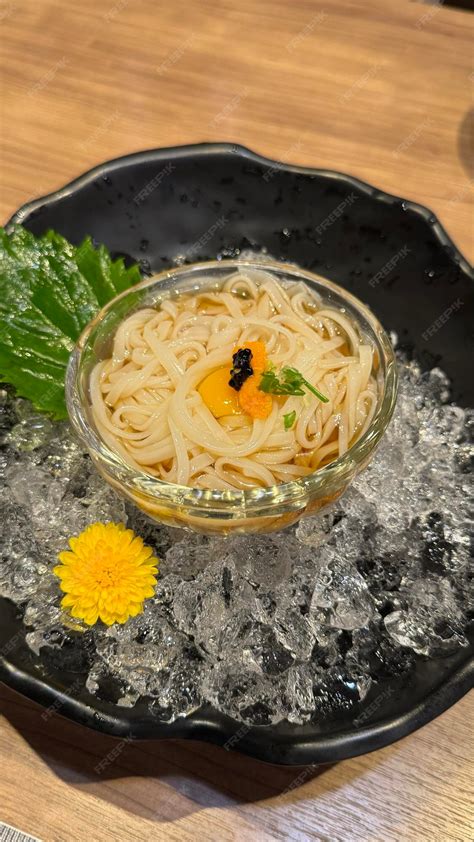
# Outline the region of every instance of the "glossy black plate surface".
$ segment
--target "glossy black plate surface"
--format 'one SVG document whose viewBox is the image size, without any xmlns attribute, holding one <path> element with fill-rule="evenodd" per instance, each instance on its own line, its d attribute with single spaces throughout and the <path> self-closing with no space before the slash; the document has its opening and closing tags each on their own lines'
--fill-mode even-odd
<svg viewBox="0 0 474 842">
<path fill-rule="evenodd" d="M 474 405 L 472 312 L 474 300 L 473 272 L 430 210 L 385 193 L 346 175 L 277 163 L 230 144 L 205 144 L 133 154 L 99 166 L 56 193 L 25 205 L 13 218 L 38 235 L 52 227 L 77 244 L 88 233 L 115 253 L 140 262 L 144 271 L 158 271 L 176 262 L 235 257 L 244 249 L 265 250 L 274 258 L 292 261 L 327 276 L 355 293 L 372 308 L 387 329 L 396 331 L 402 345 L 427 368 L 439 364 L 453 381 L 453 398 L 464 407 Z M 283 764 L 326 763 L 379 748 L 420 727 L 454 703 L 472 686 L 474 667 L 472 646 L 440 660 L 417 659 L 416 667 L 408 676 L 374 688 L 357 712 L 346 718 L 302 726 L 284 724 L 244 729 L 236 722 L 207 708 L 169 724 L 156 721 L 144 702 L 129 710 L 101 700 L 80 689 L 81 674 L 58 673 L 52 663 L 36 658 L 26 645 L 21 617 L 11 602 L 0 600 L 0 678 L 22 693 L 82 723 L 122 737 L 150 738 L 187 737 L 225 744 L 235 735 L 234 747 L 260 759 Z M 442 330 L 431 329 L 441 318 Z"/>
</svg>

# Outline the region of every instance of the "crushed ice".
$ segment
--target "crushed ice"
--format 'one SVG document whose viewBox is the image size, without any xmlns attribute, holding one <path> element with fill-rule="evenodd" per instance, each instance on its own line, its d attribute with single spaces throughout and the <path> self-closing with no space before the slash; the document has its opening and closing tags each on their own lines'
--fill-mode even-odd
<svg viewBox="0 0 474 842">
<path fill-rule="evenodd" d="M 156 525 L 114 493 L 95 472 L 87 455 L 72 437 L 67 424 L 54 424 L 33 411 L 28 403 L 0 392 L 0 475 L 2 479 L 0 593 L 23 608 L 29 647 L 57 668 L 87 674 L 87 689 L 96 694 L 130 706 L 143 696 L 161 720 L 186 715 L 205 703 L 249 724 L 287 720 L 300 723 L 350 711 L 376 682 L 409 670 L 416 656 L 442 657 L 468 644 L 464 633 L 473 611 L 470 545 L 472 506 L 473 413 L 449 403 L 449 382 L 438 368 L 423 376 L 416 364 L 400 361 L 400 395 L 395 417 L 371 465 L 328 513 L 302 521 L 285 532 L 262 536 L 234 536 L 227 539 L 209 538 Z M 84 631 L 65 628 L 59 604 L 60 594 L 52 569 L 69 536 L 95 521 L 125 521 L 156 550 L 161 560 L 157 596 L 146 603 L 145 612 L 123 625 Z"/>
</svg>

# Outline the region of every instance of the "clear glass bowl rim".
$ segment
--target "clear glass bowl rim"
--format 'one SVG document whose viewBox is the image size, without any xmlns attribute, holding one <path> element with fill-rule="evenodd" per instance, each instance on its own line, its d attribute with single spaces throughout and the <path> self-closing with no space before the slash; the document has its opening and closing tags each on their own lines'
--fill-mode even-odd
<svg viewBox="0 0 474 842">
<path fill-rule="evenodd" d="M 338 477 L 351 474 L 367 459 L 382 437 L 393 414 L 397 396 L 398 379 L 395 354 L 386 332 L 372 311 L 355 296 L 337 284 L 320 275 L 294 265 L 271 260 L 214 260 L 169 268 L 136 284 L 109 301 L 83 330 L 70 357 L 66 375 L 66 400 L 69 416 L 74 429 L 93 457 L 106 463 L 119 483 L 154 498 L 157 502 L 175 499 L 181 506 L 198 509 L 209 506 L 226 509 L 234 507 L 249 514 L 276 501 L 280 505 L 296 503 L 303 498 L 312 497 Z M 309 475 L 289 482 L 263 488 L 229 491 L 199 489 L 167 482 L 135 469 L 104 443 L 89 422 L 80 387 L 82 357 L 92 331 L 119 302 L 135 291 L 149 289 L 167 280 L 224 268 L 231 272 L 244 268 L 288 274 L 292 280 L 304 282 L 308 280 L 321 284 L 346 301 L 370 326 L 382 350 L 385 372 L 383 388 L 372 422 L 364 435 L 339 458 Z M 130 308 L 131 312 L 139 308 Z"/>
</svg>

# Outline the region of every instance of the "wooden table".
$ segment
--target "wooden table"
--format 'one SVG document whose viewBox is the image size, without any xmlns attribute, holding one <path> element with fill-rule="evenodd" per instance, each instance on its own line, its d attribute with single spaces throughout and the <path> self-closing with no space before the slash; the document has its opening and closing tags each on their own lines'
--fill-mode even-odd
<svg viewBox="0 0 474 842">
<path fill-rule="evenodd" d="M 327 0 L 320 5 L 308 0 L 101 0 L 0 0 L 0 46 L 3 57 L 0 215 L 5 221 L 22 202 L 56 188 L 98 162 L 139 149 L 209 140 L 236 141 L 273 158 L 348 172 L 434 209 L 467 259 L 474 259 L 471 221 L 474 189 L 473 161 L 469 151 L 474 116 L 469 112 L 474 80 L 470 65 L 473 19 L 468 13 L 396 0 Z M 287 789 L 301 770 L 275 768 L 199 743 L 123 745 L 114 763 L 99 777 L 93 767 L 116 743 L 55 716 L 45 721 L 37 707 L 3 688 L 0 734 L 0 819 L 48 842 L 135 840 L 344 840 L 466 840 L 472 838 L 472 732 L 467 721 L 474 708 L 470 697 L 414 735 L 389 748 L 321 770 L 317 775 L 303 774 L 299 787 Z"/>
</svg>

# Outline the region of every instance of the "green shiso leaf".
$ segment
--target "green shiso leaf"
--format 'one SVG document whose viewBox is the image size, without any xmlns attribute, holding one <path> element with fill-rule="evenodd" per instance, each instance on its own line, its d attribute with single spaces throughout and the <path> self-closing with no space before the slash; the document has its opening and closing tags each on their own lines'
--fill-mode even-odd
<svg viewBox="0 0 474 842">
<path fill-rule="evenodd" d="M 64 393 L 65 372 L 69 356 L 81 332 L 102 306 L 119 293 L 136 284 L 141 278 L 138 265 L 126 269 L 122 258 L 113 261 L 104 245 L 95 248 L 89 236 L 77 248 L 53 230 L 38 238 L 20 226 L 15 226 L 8 233 L 0 227 L 0 380 L 14 386 L 19 396 L 30 399 L 38 411 L 45 412 L 58 419 L 67 417 Z"/>
</svg>

